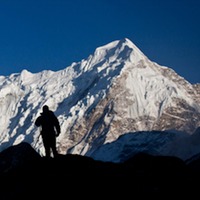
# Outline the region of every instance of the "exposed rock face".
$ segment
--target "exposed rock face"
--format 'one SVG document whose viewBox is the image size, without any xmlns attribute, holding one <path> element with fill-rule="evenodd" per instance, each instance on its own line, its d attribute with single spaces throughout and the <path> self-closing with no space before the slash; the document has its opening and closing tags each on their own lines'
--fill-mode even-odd
<svg viewBox="0 0 200 200">
<path fill-rule="evenodd" d="M 129 132 L 159 130 L 174 130 L 186 132 L 191 135 L 200 124 L 200 101 L 197 85 L 193 86 L 177 74 L 172 70 L 166 67 L 162 67 L 155 63 L 153 63 L 141 54 L 141 59 L 137 62 L 131 62 L 135 59 L 133 54 L 130 54 L 130 58 L 128 60 L 124 61 L 123 68 L 118 76 L 114 78 L 112 83 L 106 93 L 105 97 L 98 101 L 93 108 L 86 111 L 86 113 L 78 123 L 70 130 L 72 135 L 76 137 L 71 140 L 78 139 L 72 147 L 67 151 L 72 153 L 77 152 L 84 155 L 88 150 L 91 154 L 93 147 L 97 148 L 105 143 L 115 141 L 119 136 Z"/>
</svg>

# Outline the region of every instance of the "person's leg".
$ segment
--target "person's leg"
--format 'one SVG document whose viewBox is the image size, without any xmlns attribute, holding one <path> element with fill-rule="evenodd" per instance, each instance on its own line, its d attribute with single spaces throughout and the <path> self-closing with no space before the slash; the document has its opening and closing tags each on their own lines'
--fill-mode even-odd
<svg viewBox="0 0 200 200">
<path fill-rule="evenodd" d="M 53 153 L 54 159 L 58 154 L 56 147 L 56 138 L 54 138 L 56 137 L 52 138 L 51 144 L 51 148 Z"/>
<path fill-rule="evenodd" d="M 56 148 L 54 147 L 52 147 L 52 150 L 54 158 L 58 156 L 58 153 Z"/>
<path fill-rule="evenodd" d="M 45 157 L 50 158 L 50 152 L 51 154 L 50 149 L 50 143 L 48 139 L 44 137 L 43 139 L 43 143 L 45 150 Z"/>
<path fill-rule="evenodd" d="M 48 158 L 50 158 L 50 147 L 49 146 L 45 146 L 45 156 Z"/>
</svg>

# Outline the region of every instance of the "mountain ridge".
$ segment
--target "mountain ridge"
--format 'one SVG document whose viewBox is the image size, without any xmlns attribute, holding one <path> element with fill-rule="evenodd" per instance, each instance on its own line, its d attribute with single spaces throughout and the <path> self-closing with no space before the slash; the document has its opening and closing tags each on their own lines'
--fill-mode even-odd
<svg viewBox="0 0 200 200">
<path fill-rule="evenodd" d="M 38 141 L 39 134 L 39 130 L 34 127 L 34 121 L 41 111 L 42 105 L 47 104 L 53 110 L 58 117 L 61 125 L 61 133 L 57 141 L 59 153 L 65 154 L 68 152 L 84 155 L 91 150 L 94 151 L 104 144 L 115 141 L 120 136 L 129 132 L 162 130 L 170 130 L 183 131 L 191 136 L 200 124 L 200 105 L 198 85 L 192 85 L 170 68 L 163 66 L 149 60 L 129 39 L 126 38 L 121 40 L 117 40 L 96 49 L 89 57 L 71 65 L 62 70 L 55 72 L 48 70 L 33 74 L 25 70 L 18 74 L 13 74 L 7 77 L 0 77 L 0 110 L 2 114 L 0 121 L 3 126 L 0 127 L 0 143 L 1 150 L 11 145 L 17 144 L 23 141 L 28 141 L 34 148 L 43 155 L 44 150 L 40 137 Z"/>
</svg>

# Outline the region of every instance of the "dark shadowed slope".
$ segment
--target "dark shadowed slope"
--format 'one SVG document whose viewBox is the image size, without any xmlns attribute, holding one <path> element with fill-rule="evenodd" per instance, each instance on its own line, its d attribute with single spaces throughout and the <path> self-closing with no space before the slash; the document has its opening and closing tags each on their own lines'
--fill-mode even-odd
<svg viewBox="0 0 200 200">
<path fill-rule="evenodd" d="M 78 195 L 82 198 L 94 199 L 94 195 L 99 198 L 107 196 L 117 197 L 120 195 L 124 197 L 139 195 L 148 195 L 164 197 L 174 194 L 182 195 L 190 193 L 191 195 L 196 191 L 195 182 L 198 177 L 193 172 L 192 168 L 179 158 L 163 156 L 154 156 L 143 153 L 139 153 L 123 163 L 117 163 L 97 161 L 89 157 L 74 154 L 60 155 L 56 158 L 52 158 L 48 159 L 39 155 L 28 143 L 22 143 L 8 148 L 0 153 L 0 173 L 1 179 L 0 196 L 2 200 L 17 199 L 43 199 L 56 197 L 57 198 L 68 199 L 72 194 L 74 198 Z"/>
</svg>

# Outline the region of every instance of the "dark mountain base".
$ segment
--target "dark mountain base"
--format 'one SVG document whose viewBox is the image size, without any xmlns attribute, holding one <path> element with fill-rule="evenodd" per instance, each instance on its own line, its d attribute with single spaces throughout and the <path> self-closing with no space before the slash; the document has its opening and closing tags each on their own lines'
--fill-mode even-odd
<svg viewBox="0 0 200 200">
<path fill-rule="evenodd" d="M 73 196 L 73 199 L 77 197 L 89 199 L 111 197 L 134 197 L 135 195 L 146 196 L 153 196 L 163 198 L 167 196 L 172 198 L 175 195 L 182 196 L 188 194 L 191 196 L 199 189 L 197 183 L 200 179 L 200 174 L 198 169 L 187 165 L 177 157 L 153 156 L 142 153 L 136 155 L 123 163 L 117 163 L 97 161 L 85 156 L 75 155 L 70 154 L 66 155 L 60 155 L 56 158 L 52 158 L 48 159 L 39 155 L 29 144 L 25 143 L 20 144 L 9 148 L 0 153 L 0 178 L 1 182 L 0 191 L 0 196 L 2 200 L 19 199 L 41 199 L 56 198 L 68 199 Z"/>
</svg>

